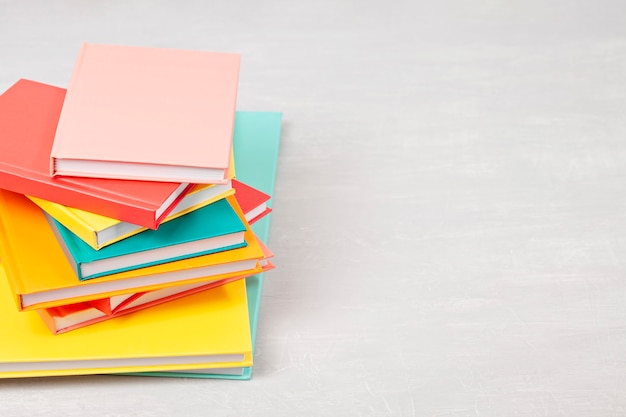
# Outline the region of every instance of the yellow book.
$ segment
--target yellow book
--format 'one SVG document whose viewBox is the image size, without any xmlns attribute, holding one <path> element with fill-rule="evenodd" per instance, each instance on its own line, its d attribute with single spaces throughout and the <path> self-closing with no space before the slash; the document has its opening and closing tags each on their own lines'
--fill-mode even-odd
<svg viewBox="0 0 626 417">
<path fill-rule="evenodd" d="M 261 272 L 259 261 L 264 258 L 264 252 L 245 219 L 244 215 L 233 196 L 226 197 L 246 227 L 244 238 L 248 246 L 225 251 L 114 274 L 85 281 L 78 280 L 42 210 L 25 196 L 5 190 L 0 190 L 0 257 L 5 267 L 18 309 L 27 310 L 52 307 L 131 293 L 149 291 L 181 284 L 224 279 L 241 275 L 250 275 Z"/>
<path fill-rule="evenodd" d="M 61 335 L 52 335 L 36 311 L 19 313 L 12 304 L 12 295 L 4 270 L 0 264 L 0 361 L 0 378 L 71 375 L 174 370 L 218 369 L 227 368 L 228 372 L 252 365 L 251 341 L 245 285 L 245 281 L 241 280 L 156 306 L 139 313 L 89 326 Z"/>
<path fill-rule="evenodd" d="M 51 216 L 96 250 L 141 232 L 148 228 L 90 212 L 75 208 L 66 206 L 36 197 L 27 196 Z M 162 223 L 169 221 L 195 210 L 234 194 L 231 181 L 235 175 L 235 165 L 233 152 L 231 152 L 231 160 L 229 172 L 229 181 L 225 184 L 196 184 L 192 189 L 172 210 Z"/>
<path fill-rule="evenodd" d="M 127 222 L 71 207 L 34 197 L 28 196 L 31 200 L 80 238 L 96 250 L 146 230 L 147 228 Z M 235 194 L 229 180 L 228 184 L 219 184 L 213 185 L 197 184 L 161 223 L 163 223 L 174 219 L 226 197 Z"/>
</svg>

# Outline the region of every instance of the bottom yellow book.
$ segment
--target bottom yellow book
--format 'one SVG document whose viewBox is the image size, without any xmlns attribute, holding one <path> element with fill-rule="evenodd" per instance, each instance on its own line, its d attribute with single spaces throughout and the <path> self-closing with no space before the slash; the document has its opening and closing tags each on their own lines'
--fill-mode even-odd
<svg viewBox="0 0 626 417">
<path fill-rule="evenodd" d="M 132 314 L 60 335 L 52 335 L 36 311 L 20 312 L 15 307 L 4 269 L 0 263 L 0 378 L 72 375 L 178 370 L 213 369 L 217 372 L 222 368 L 230 373 L 252 365 L 252 352 L 245 282 L 241 280 L 154 307 L 137 314 Z"/>
</svg>

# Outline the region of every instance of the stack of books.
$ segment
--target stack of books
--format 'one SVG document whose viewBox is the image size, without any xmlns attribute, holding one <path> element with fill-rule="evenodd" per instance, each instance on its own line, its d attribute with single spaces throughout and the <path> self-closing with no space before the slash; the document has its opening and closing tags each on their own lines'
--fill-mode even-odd
<svg viewBox="0 0 626 417">
<path fill-rule="evenodd" d="M 240 59 L 238 54 L 83 43 L 66 89 L 22 79 L 0 95 L 0 341 L 0 378 L 93 374 L 115 374 L 250 379 L 263 273 L 273 268 L 271 252 L 266 245 L 269 229 L 269 200 L 273 194 L 281 127 L 281 112 L 236 112 Z"/>
</svg>

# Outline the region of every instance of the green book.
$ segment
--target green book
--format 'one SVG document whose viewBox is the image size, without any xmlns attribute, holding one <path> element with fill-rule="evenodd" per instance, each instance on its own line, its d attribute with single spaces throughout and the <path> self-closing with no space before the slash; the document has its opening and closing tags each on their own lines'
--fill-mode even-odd
<svg viewBox="0 0 626 417">
<path fill-rule="evenodd" d="M 244 234 L 246 226 L 225 198 L 163 224 L 156 230 L 147 230 L 106 247 L 97 250 L 93 248 L 52 217 L 46 215 L 57 238 L 76 274 L 81 281 L 121 272 L 237 248 L 245 246 Z"/>
<path fill-rule="evenodd" d="M 236 112 L 235 127 L 241 134 L 234 138 L 234 153 L 237 179 L 273 197 L 280 142 L 282 113 L 276 112 Z M 241 368 L 217 370 L 202 370 L 171 372 L 151 372 L 128 374 L 128 375 L 225 379 L 248 380 L 252 375 L 252 367 L 244 367 L 242 373 Z M 259 274 L 246 278 L 246 284 L 252 344 L 254 350 L 263 280 L 263 274 Z M 263 242 L 267 243 L 269 233 L 271 213 L 252 225 L 252 229 Z"/>
</svg>

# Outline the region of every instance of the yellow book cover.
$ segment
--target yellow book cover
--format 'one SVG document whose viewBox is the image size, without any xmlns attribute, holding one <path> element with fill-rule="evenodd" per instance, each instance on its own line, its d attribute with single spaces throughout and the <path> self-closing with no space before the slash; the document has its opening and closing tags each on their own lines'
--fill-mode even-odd
<svg viewBox="0 0 626 417">
<path fill-rule="evenodd" d="M 18 312 L 11 303 L 12 296 L 4 270 L 0 264 L 0 359 L 0 378 L 71 375 L 194 369 L 242 368 L 252 365 L 251 342 L 246 294 L 245 281 L 241 280 L 153 307 L 139 314 L 132 314 L 60 335 L 53 335 L 36 312 Z"/>
<path fill-rule="evenodd" d="M 259 261 L 264 258 L 263 250 L 246 221 L 243 213 L 233 196 L 226 197 L 246 227 L 244 237 L 248 246 L 225 251 L 114 274 L 85 281 L 78 280 L 42 210 L 25 196 L 5 190 L 0 190 L 0 256 L 5 268 L 19 310 L 29 310 L 52 307 L 136 292 L 150 291 L 171 286 L 203 281 L 218 280 L 245 274 L 253 274 L 261 272 Z"/>
<path fill-rule="evenodd" d="M 147 230 L 147 228 L 137 225 L 83 210 L 66 206 L 36 197 L 28 196 L 32 201 L 93 248 L 97 250 L 126 238 Z M 192 189 L 162 222 L 163 223 L 174 219 L 226 197 L 235 194 L 230 182 L 226 184 L 207 185 L 203 184 L 196 184 Z"/>
<path fill-rule="evenodd" d="M 36 197 L 27 196 L 41 208 L 93 248 L 97 250 L 143 231 L 147 230 L 147 228 L 124 221 L 75 208 L 66 206 Z M 162 222 L 166 222 L 234 194 L 231 180 L 235 177 L 234 155 L 231 151 L 231 162 L 229 172 L 229 181 L 225 184 L 196 184 L 184 198 L 179 202 Z"/>
</svg>

